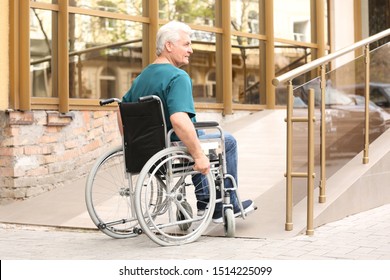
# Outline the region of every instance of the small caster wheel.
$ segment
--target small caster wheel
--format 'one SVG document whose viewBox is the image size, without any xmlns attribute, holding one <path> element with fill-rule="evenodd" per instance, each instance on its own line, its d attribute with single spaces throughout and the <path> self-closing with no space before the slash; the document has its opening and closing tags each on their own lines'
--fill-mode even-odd
<svg viewBox="0 0 390 280">
<path fill-rule="evenodd" d="M 186 201 L 185 201 L 181 203 L 181 204 L 186 212 L 191 218 L 193 217 L 193 213 L 191 205 Z M 192 223 L 193 222 L 187 222 L 189 223 L 178 224 L 179 228 L 183 231 L 186 231 L 191 227 Z M 185 215 L 179 210 L 178 209 L 176 215 L 177 221 L 181 221 L 186 219 Z"/>
<path fill-rule="evenodd" d="M 135 234 L 140 235 L 144 232 L 143 231 L 141 228 L 134 228 L 133 231 Z"/>
<path fill-rule="evenodd" d="M 225 236 L 228 237 L 234 237 L 235 233 L 235 222 L 233 210 L 232 208 L 226 208 L 224 212 L 224 224 Z"/>
</svg>

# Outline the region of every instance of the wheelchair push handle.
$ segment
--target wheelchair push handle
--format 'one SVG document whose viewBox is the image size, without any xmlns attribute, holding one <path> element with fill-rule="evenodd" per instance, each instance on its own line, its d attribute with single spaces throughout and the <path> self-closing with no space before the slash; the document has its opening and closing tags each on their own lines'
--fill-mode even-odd
<svg viewBox="0 0 390 280">
<path fill-rule="evenodd" d="M 161 103 L 161 99 L 158 96 L 154 95 L 147 95 L 149 96 L 145 96 L 139 97 L 138 102 L 142 103 L 143 102 L 147 102 L 156 100 L 160 103 Z"/>
<path fill-rule="evenodd" d="M 114 102 L 121 103 L 121 100 L 117 98 L 108 98 L 110 99 L 100 100 L 99 102 L 100 106 L 104 106 L 110 104 Z"/>
</svg>

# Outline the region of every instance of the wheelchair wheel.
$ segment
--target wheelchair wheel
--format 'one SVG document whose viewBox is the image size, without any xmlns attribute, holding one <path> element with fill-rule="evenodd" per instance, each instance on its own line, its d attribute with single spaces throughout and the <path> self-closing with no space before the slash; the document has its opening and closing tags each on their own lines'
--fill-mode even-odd
<svg viewBox="0 0 390 280">
<path fill-rule="evenodd" d="M 225 236 L 228 237 L 234 237 L 235 233 L 235 220 L 233 210 L 232 208 L 226 208 L 224 211 L 224 224 Z"/>
<path fill-rule="evenodd" d="M 215 205 L 215 187 L 213 178 L 211 172 L 206 175 L 202 175 L 193 170 L 193 159 L 188 153 L 186 147 L 172 147 L 163 150 L 154 155 L 144 166 L 138 178 L 135 191 L 135 207 L 138 219 L 143 231 L 156 243 L 163 246 L 178 245 L 192 242 L 199 238 L 210 223 Z M 199 207 L 203 208 L 194 215 L 191 209 L 196 209 Z M 199 203 L 197 199 L 201 199 L 208 202 L 204 204 Z M 197 180 L 191 180 L 196 175 Z"/>
<path fill-rule="evenodd" d="M 91 170 L 86 183 L 85 198 L 88 212 L 92 220 L 99 230 L 111 237 L 116 238 L 126 238 L 138 235 L 140 231 L 137 227 L 138 221 L 135 215 L 134 207 L 132 207 L 132 193 L 128 179 L 125 175 L 125 171 L 123 151 L 122 147 L 118 147 L 109 151 L 103 155 L 96 161 Z"/>
</svg>

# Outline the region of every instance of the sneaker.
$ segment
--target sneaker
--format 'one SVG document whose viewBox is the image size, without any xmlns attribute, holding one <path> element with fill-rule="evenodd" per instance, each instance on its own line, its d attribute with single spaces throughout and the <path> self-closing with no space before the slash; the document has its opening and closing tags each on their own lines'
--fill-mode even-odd
<svg viewBox="0 0 390 280">
<path fill-rule="evenodd" d="M 206 209 L 208 205 L 208 201 L 206 201 L 198 200 L 197 203 L 197 215 L 200 216 L 204 215 Z"/>
<path fill-rule="evenodd" d="M 243 210 L 244 208 L 244 214 L 246 215 L 253 211 L 257 209 L 257 208 L 252 200 L 246 200 L 242 202 Z M 214 223 L 223 223 L 222 211 L 220 210 L 214 212 L 212 219 Z M 234 217 L 240 217 L 242 214 L 240 209 L 237 205 L 235 208 L 234 206 Z"/>
</svg>

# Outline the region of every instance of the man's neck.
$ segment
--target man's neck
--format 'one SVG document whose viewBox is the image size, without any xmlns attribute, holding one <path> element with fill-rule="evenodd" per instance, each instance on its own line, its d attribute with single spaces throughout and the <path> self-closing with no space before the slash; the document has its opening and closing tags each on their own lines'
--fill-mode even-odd
<svg viewBox="0 0 390 280">
<path fill-rule="evenodd" d="M 172 64 L 170 60 L 166 57 L 164 56 L 161 56 L 157 57 L 153 63 L 156 64 Z"/>
</svg>

